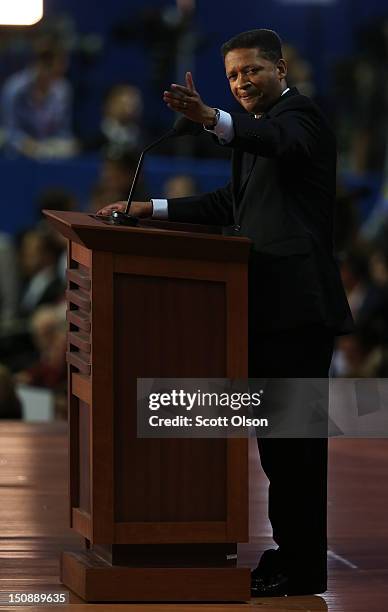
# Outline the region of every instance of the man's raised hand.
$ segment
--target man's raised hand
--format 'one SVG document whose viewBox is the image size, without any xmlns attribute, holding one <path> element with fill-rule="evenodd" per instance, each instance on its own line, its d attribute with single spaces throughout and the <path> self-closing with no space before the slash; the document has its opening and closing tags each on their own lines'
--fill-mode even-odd
<svg viewBox="0 0 388 612">
<path fill-rule="evenodd" d="M 172 84 L 169 91 L 164 91 L 163 100 L 171 110 L 182 114 L 189 119 L 195 122 L 207 125 L 213 123 L 215 116 L 215 112 L 214 108 L 207 106 L 202 100 L 195 87 L 191 72 L 187 72 L 185 77 L 186 85 Z"/>
</svg>

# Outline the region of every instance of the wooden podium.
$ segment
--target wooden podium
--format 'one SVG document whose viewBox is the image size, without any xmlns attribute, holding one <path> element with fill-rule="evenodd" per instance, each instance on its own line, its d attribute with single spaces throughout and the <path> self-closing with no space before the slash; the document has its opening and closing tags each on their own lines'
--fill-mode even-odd
<svg viewBox="0 0 388 612">
<path fill-rule="evenodd" d="M 136 377 L 202 378 L 213 377 L 247 378 L 247 263 L 251 241 L 244 238 L 228 238 L 197 226 L 146 221 L 138 227 L 111 226 L 89 214 L 45 211 L 47 218 L 68 241 L 67 301 L 70 464 L 70 506 L 71 526 L 85 538 L 85 550 L 75 553 L 62 553 L 61 581 L 86 601 L 239 601 L 250 599 L 250 570 L 236 567 L 237 542 L 248 541 L 248 456 L 247 439 L 139 439 L 136 428 Z"/>
</svg>

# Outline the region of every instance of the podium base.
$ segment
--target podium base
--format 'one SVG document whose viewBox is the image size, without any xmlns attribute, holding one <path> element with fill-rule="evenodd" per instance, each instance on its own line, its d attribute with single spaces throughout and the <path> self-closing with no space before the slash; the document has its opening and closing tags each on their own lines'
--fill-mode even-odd
<svg viewBox="0 0 388 612">
<path fill-rule="evenodd" d="M 112 565 L 90 551 L 76 553 L 62 553 L 60 581 L 84 600 L 90 602 L 172 602 L 176 601 L 185 602 L 238 602 L 250 600 L 250 568 L 218 567 L 129 567 L 121 565 Z"/>
</svg>

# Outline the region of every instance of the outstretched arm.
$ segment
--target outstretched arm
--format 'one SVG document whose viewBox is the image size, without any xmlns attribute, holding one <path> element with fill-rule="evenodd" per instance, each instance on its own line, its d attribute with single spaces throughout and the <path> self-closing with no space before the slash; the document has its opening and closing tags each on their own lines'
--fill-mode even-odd
<svg viewBox="0 0 388 612">
<path fill-rule="evenodd" d="M 203 195 L 181 198 L 174 198 L 167 201 L 167 218 L 172 221 L 177 221 L 191 223 L 198 223 L 225 226 L 229 225 L 233 223 L 233 211 L 231 187 L 229 183 L 226 187 Z M 152 200 L 149 202 L 133 202 L 130 207 L 129 213 L 134 216 L 141 218 L 152 217 L 154 212 Z M 127 201 L 119 201 L 105 206 L 97 212 L 97 216 L 110 216 L 113 211 L 125 212 Z"/>
<path fill-rule="evenodd" d="M 210 127 L 218 137 L 221 144 L 225 144 L 233 148 L 266 157 L 277 157 L 289 154 L 306 157 L 311 156 L 320 138 L 319 125 L 316 114 L 311 106 L 302 104 L 302 108 L 286 109 L 276 114 L 266 114 L 257 118 L 246 113 L 234 113 L 230 114 L 223 111 L 218 125 L 214 128 L 214 123 L 217 118 L 216 109 L 210 107 L 204 103 L 195 87 L 191 73 L 189 71 L 186 75 L 186 86 L 175 84 L 171 85 L 170 91 L 165 91 L 163 98 L 169 108 L 182 114 L 193 121 L 203 124 L 206 128 Z M 223 133 L 227 133 L 227 138 L 223 137 Z"/>
</svg>

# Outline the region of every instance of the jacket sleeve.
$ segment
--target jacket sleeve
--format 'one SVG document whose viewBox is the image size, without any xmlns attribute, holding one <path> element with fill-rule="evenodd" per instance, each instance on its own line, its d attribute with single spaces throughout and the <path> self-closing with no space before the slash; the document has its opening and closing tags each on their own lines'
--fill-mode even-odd
<svg viewBox="0 0 388 612">
<path fill-rule="evenodd" d="M 182 222 L 193 223 L 208 224 L 226 226 L 233 224 L 233 204 L 231 182 L 226 187 L 198 196 L 168 199 L 168 214 L 169 220 Z"/>
<path fill-rule="evenodd" d="M 234 137 L 228 146 L 265 157 L 272 158 L 286 156 L 297 156 L 305 159 L 311 158 L 319 143 L 321 126 L 314 112 L 291 110 L 285 110 L 275 116 L 265 115 L 258 119 L 245 115 L 233 113 L 232 117 L 234 129 Z"/>
</svg>

